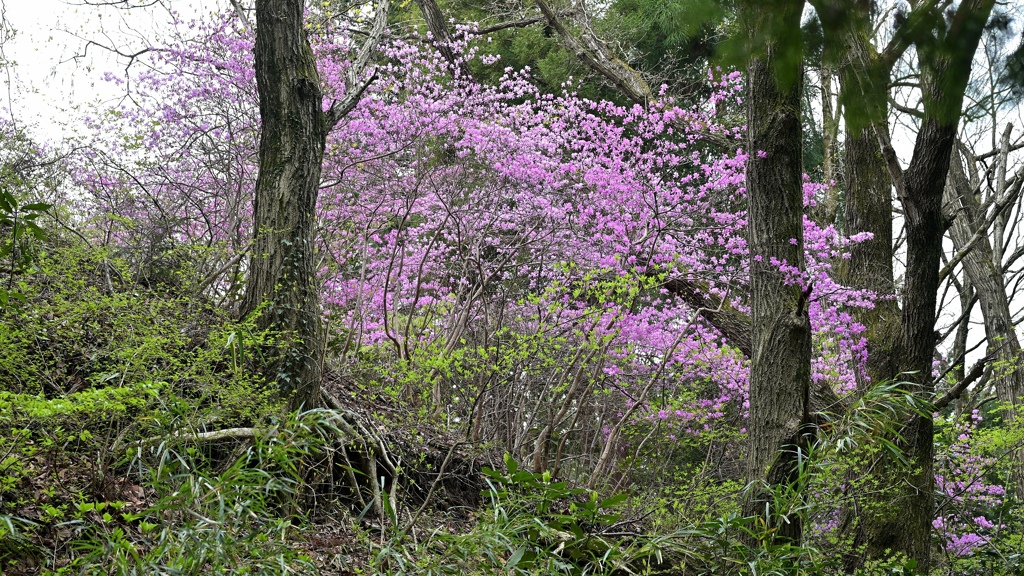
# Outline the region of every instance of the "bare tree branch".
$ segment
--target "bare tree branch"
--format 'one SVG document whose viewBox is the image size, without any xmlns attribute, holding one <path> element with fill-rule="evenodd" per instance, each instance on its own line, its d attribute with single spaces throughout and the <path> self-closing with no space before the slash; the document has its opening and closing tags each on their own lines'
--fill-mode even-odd
<svg viewBox="0 0 1024 576">
<path fill-rule="evenodd" d="M 329 130 L 335 126 L 357 105 L 363 94 L 375 80 L 377 76 L 376 68 L 366 79 L 360 79 L 364 72 L 371 58 L 375 53 L 384 34 L 386 27 L 391 5 L 389 0 L 382 0 L 378 6 L 373 26 L 355 61 L 353 61 L 346 75 L 346 94 L 342 100 L 333 102 L 325 114 L 327 125 Z"/>
<path fill-rule="evenodd" d="M 992 356 L 986 356 L 975 363 L 971 370 L 965 377 L 965 378 L 948 391 L 933 404 L 933 409 L 937 411 L 944 408 L 953 401 L 959 398 L 968 387 L 983 376 L 985 368 Z"/>
</svg>

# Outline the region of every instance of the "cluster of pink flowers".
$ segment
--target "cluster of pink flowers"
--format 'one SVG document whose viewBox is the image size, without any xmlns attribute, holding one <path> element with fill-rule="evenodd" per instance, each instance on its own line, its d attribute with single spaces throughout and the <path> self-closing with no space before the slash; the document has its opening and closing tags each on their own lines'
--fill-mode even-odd
<svg viewBox="0 0 1024 576">
<path fill-rule="evenodd" d="M 541 94 L 525 71 L 507 70 L 495 86 L 452 74 L 442 59 L 418 42 L 387 42 L 377 80 L 353 112 L 328 136 L 319 206 L 323 294 L 330 327 L 345 329 L 363 347 L 376 347 L 408 362 L 421 351 L 472 345 L 504 329 L 523 334 L 558 333 L 577 343 L 601 342 L 600 387 L 630 397 L 649 378 L 660 374 L 658 399 L 644 398 L 634 417 L 669 422 L 674 433 L 701 434 L 733 406 L 745 413 L 746 361 L 679 297 L 659 288 L 660 279 L 680 275 L 703 282 L 710 292 L 744 311 L 748 263 L 744 178 L 745 152 L 716 153 L 701 140 L 709 132 L 742 139 L 743 127 L 724 125 L 715 110 L 739 99 L 742 79 L 738 73 L 710 73 L 713 95 L 704 103 L 683 108 L 667 97 L 646 108 L 585 100 L 568 90 L 560 95 Z M 128 244 L 150 234 L 165 243 L 203 247 L 201 267 L 215 271 L 246 246 L 250 235 L 258 124 L 249 30 L 238 28 L 228 15 L 216 21 L 187 23 L 149 56 L 151 65 L 125 85 L 131 98 L 91 119 L 94 132 L 76 171 L 78 183 L 87 193 L 84 207 L 113 242 Z M 815 284 L 808 307 L 815 333 L 814 379 L 848 391 L 865 353 L 862 328 L 848 314 L 851 307 L 871 307 L 873 295 L 846 288 L 832 279 L 832 265 L 855 240 L 805 219 L 805 269 L 774 263 L 804 286 Z M 325 89 L 325 108 L 342 95 L 352 41 L 326 28 L 313 35 Z M 453 48 L 467 60 L 478 57 L 472 44 L 460 40 Z M 805 200 L 811 205 L 822 186 L 805 182 Z M 228 277 L 210 290 L 229 290 Z"/>
<path fill-rule="evenodd" d="M 1002 526 L 986 517 L 1002 505 L 1005 492 L 1004 487 L 988 482 L 994 458 L 977 455 L 971 444 L 983 419 L 978 410 L 973 410 L 969 416 L 950 422 L 951 430 L 955 438 L 940 456 L 935 475 L 937 492 L 942 495 L 937 515 L 932 526 L 944 541 L 944 549 L 953 555 L 967 556 L 988 543 L 992 537 Z"/>
</svg>

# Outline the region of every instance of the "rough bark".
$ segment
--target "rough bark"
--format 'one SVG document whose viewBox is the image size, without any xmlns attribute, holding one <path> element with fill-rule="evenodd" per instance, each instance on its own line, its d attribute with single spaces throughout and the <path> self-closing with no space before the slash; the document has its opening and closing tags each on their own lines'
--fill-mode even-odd
<svg viewBox="0 0 1024 576">
<path fill-rule="evenodd" d="M 934 400 L 931 367 L 936 341 L 934 330 L 942 237 L 945 223 L 942 214 L 942 193 L 971 63 L 982 29 L 994 4 L 992 0 L 966 0 L 948 14 L 935 10 L 934 2 L 919 2 L 903 19 L 886 48 L 878 53 L 871 47 L 870 3 L 863 0 L 820 0 L 814 3 L 832 45 L 839 44 L 847 57 L 843 70 L 848 139 L 848 199 L 848 218 L 852 217 L 851 232 L 864 231 L 886 234 L 892 216 L 888 188 L 878 178 L 879 152 L 903 206 L 907 241 L 905 281 L 901 295 L 903 304 L 897 325 L 885 318 L 870 320 L 874 323 L 874 351 L 867 371 L 874 379 L 901 375 L 916 386 L 916 394 L 925 401 Z M 912 470 L 898 472 L 895 497 L 859 519 L 856 543 L 863 545 L 867 557 L 876 558 L 899 551 L 917 560 L 918 570 L 926 573 L 930 565 L 930 532 L 934 506 L 932 491 L 933 424 L 930 417 L 912 417 L 901 432 Z M 899 55 L 910 45 L 915 45 L 922 74 L 922 96 L 924 115 L 909 168 L 904 172 L 889 141 L 884 112 L 889 72 Z M 891 282 L 891 251 L 888 262 L 881 261 L 888 248 L 879 243 L 862 247 L 848 277 L 864 275 L 863 281 L 883 287 Z M 875 482 L 885 482 L 884 476 L 894 474 L 890 466 L 877 466 Z M 878 146 L 869 146 L 867 126 L 873 130 Z M 889 318 L 896 311 L 892 308 L 884 313 Z"/>
<path fill-rule="evenodd" d="M 907 243 L 906 276 L 901 324 L 901 369 L 919 388 L 918 394 L 925 400 L 935 400 L 931 373 L 936 338 L 934 330 L 939 279 L 939 264 L 945 223 L 942 212 L 942 197 L 974 54 L 995 0 L 970 0 L 961 3 L 951 16 L 941 40 L 932 37 L 916 43 L 922 74 L 922 96 L 924 116 L 910 163 L 902 179 L 905 188 L 897 187 L 905 217 Z M 933 423 L 930 416 L 912 418 L 903 434 L 908 443 L 908 457 L 915 467 L 896 506 L 900 525 L 892 524 L 870 532 L 869 549 L 878 554 L 886 547 L 905 552 L 917 561 L 919 570 L 925 573 L 930 569 L 930 530 L 934 514 Z"/>
<path fill-rule="evenodd" d="M 871 42 L 872 26 L 869 2 L 862 0 L 840 0 L 816 4 L 823 24 L 828 33 L 827 46 L 835 61 L 840 83 L 839 101 L 844 114 L 846 136 L 844 174 L 845 200 L 844 213 L 847 235 L 871 233 L 872 239 L 851 246 L 851 258 L 840 267 L 842 281 L 851 287 L 874 291 L 879 297 L 873 309 L 853 309 L 852 316 L 867 328 L 868 359 L 865 373 L 858 383 L 861 389 L 869 383 L 893 379 L 897 373 L 895 366 L 899 311 L 896 300 L 893 270 L 892 203 L 892 184 L 874 132 L 883 129 L 887 134 L 887 102 L 892 59 L 884 59 Z"/>
<path fill-rule="evenodd" d="M 315 251 L 315 212 L 327 127 L 322 107 L 322 94 L 315 59 L 303 29 L 303 0 L 256 0 L 256 20 L 255 65 L 262 126 L 259 150 L 259 167 L 255 196 L 255 236 L 249 270 L 250 275 L 242 307 L 243 314 L 259 313 L 259 326 L 279 332 L 288 340 L 265 374 L 289 396 L 293 408 L 319 405 L 324 337 L 314 265 Z"/>
<path fill-rule="evenodd" d="M 904 174 L 893 173 L 904 212 L 907 242 L 906 278 L 901 323 L 900 367 L 910 381 L 918 385 L 917 395 L 926 400 L 935 400 L 931 372 L 936 340 L 935 327 L 941 246 L 945 223 L 942 212 L 942 196 L 956 135 L 962 103 L 974 53 L 984 25 L 994 4 L 993 0 L 975 0 L 962 3 L 952 15 L 941 41 L 930 37 L 916 42 L 922 74 L 922 95 L 924 115 L 910 164 Z M 868 523 L 868 550 L 871 555 L 880 555 L 888 548 L 904 552 L 916 560 L 920 571 L 927 572 L 930 567 L 930 531 L 934 510 L 933 483 L 933 423 L 930 417 L 915 417 L 903 428 L 907 454 L 914 467 L 892 508 L 893 514 L 878 522 Z"/>
<path fill-rule="evenodd" d="M 804 433 L 809 417 L 811 330 L 806 310 L 806 296 L 797 285 L 787 285 L 783 273 L 769 261 L 774 258 L 803 269 L 803 223 L 801 111 L 802 76 L 800 39 L 793 42 L 791 31 L 799 29 L 803 0 L 779 0 L 771 2 L 751 1 L 738 3 L 741 26 L 750 32 L 747 77 L 748 138 L 750 154 L 746 169 L 750 255 L 753 352 L 750 375 L 747 476 L 749 482 L 781 486 L 795 480 L 797 452 L 805 445 Z M 779 536 L 799 542 L 802 528 L 797 520 L 784 523 L 769 517 Z M 757 494 L 744 503 L 746 514 L 764 514 L 764 500 Z"/>
</svg>

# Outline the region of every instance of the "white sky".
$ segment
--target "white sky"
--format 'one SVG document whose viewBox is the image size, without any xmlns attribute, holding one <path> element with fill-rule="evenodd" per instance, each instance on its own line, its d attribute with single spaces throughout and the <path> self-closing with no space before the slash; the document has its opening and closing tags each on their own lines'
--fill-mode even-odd
<svg viewBox="0 0 1024 576">
<path fill-rule="evenodd" d="M 0 108 L 10 109 L 15 120 L 28 126 L 37 139 L 55 141 L 73 133 L 73 128 L 66 128 L 78 113 L 75 108 L 98 100 L 110 100 L 120 97 L 118 90 L 102 80 L 103 73 L 109 71 L 123 74 L 125 64 L 114 55 L 96 46 L 87 46 L 87 39 L 129 52 L 147 46 L 146 36 L 167 20 L 167 11 L 156 7 L 127 11 L 106 7 L 85 5 L 82 0 L 0 0 L 6 21 L 16 32 L 14 39 L 3 46 L 3 56 L 13 64 L 0 71 L 6 90 L 0 99 Z M 185 17 L 213 12 L 224 0 L 168 0 L 164 2 Z M 132 4 L 139 4 L 141 0 L 132 0 Z"/>
</svg>

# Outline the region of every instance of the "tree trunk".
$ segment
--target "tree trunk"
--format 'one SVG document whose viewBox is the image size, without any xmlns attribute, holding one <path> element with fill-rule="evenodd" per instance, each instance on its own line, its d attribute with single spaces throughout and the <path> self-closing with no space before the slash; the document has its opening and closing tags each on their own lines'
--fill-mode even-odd
<svg viewBox="0 0 1024 576">
<path fill-rule="evenodd" d="M 948 13 L 935 11 L 929 4 L 916 5 L 902 20 L 877 64 L 871 46 L 870 3 L 863 0 L 819 0 L 815 6 L 833 46 L 840 45 L 847 58 L 844 102 L 848 121 L 872 127 L 879 146 L 868 151 L 868 142 L 863 142 L 865 155 L 880 150 L 904 209 L 907 244 L 907 260 L 898 333 L 888 321 L 878 325 L 885 333 L 873 335 L 876 345 L 882 344 L 881 357 L 871 361 L 867 370 L 879 377 L 900 374 L 916 386 L 915 393 L 922 401 L 933 401 L 932 363 L 936 341 L 934 330 L 943 230 L 942 193 L 971 64 L 981 33 L 994 4 L 993 0 L 967 0 Z M 933 516 L 933 424 L 930 416 L 911 418 L 902 431 L 905 451 L 913 468 L 901 472 L 893 488 L 896 498 L 886 501 L 883 508 L 860 514 L 858 532 L 868 557 L 876 558 L 900 551 L 917 561 L 917 569 L 926 574 L 930 566 L 930 533 Z M 923 117 L 909 168 L 904 172 L 891 145 L 880 108 L 887 98 L 888 73 L 896 59 L 911 44 L 915 45 L 922 75 Z M 886 234 L 882 221 L 891 209 L 884 200 L 880 181 L 862 194 L 855 189 L 857 178 L 846 181 L 856 200 L 852 210 L 863 215 L 859 224 Z M 880 257 L 882 246 L 862 248 L 863 259 L 855 264 L 868 274 L 867 282 L 889 283 Z M 867 132 L 850 131 L 847 144 L 858 154 L 858 138 Z M 875 469 L 876 482 L 883 482 L 892 471 L 881 465 Z M 866 158 L 849 169 L 873 170 Z M 864 211 L 855 205 L 858 199 L 865 200 Z"/>
<path fill-rule="evenodd" d="M 825 225 L 835 224 L 839 208 L 838 190 L 841 183 L 832 184 L 836 178 L 837 156 L 837 141 L 839 129 L 839 121 L 833 101 L 836 94 L 833 79 L 835 74 L 830 65 L 824 64 L 819 69 L 821 88 L 822 123 L 823 173 L 823 183 L 829 186 L 824 199 L 818 205 L 818 221 Z"/>
<path fill-rule="evenodd" d="M 750 482 L 772 486 L 790 484 L 795 480 L 798 451 L 807 446 L 803 436 L 809 417 L 811 331 L 806 309 L 806 296 L 799 285 L 788 283 L 773 259 L 785 262 L 787 266 L 804 269 L 801 112 L 802 77 L 801 40 L 791 31 L 799 29 L 803 0 L 779 0 L 772 2 L 753 0 L 739 3 L 739 20 L 751 35 L 747 68 L 747 102 L 749 151 L 746 170 L 748 203 L 753 351 L 750 375 L 747 478 Z M 767 521 L 778 528 L 778 535 L 799 543 L 803 526 L 791 515 L 789 523 L 779 522 L 774 509 Z M 745 514 L 764 514 L 765 498 L 762 492 L 745 501 Z"/>
<path fill-rule="evenodd" d="M 968 0 L 960 4 L 954 14 L 934 16 L 945 32 L 938 38 L 916 42 L 922 75 L 922 97 L 924 116 L 915 144 L 913 156 L 901 182 L 897 173 L 897 186 L 905 216 L 907 244 L 906 276 L 901 324 L 901 372 L 907 373 L 908 379 L 919 386 L 917 394 L 927 401 L 935 400 L 932 373 L 936 335 L 934 330 L 939 279 L 938 272 L 945 223 L 942 212 L 942 198 L 974 54 L 995 0 Z M 880 531 L 867 544 L 877 555 L 886 545 L 917 560 L 919 570 L 926 574 L 930 568 L 930 531 L 934 514 L 933 421 L 929 415 L 913 418 L 904 430 L 904 438 L 908 444 L 907 457 L 916 468 L 903 485 L 903 493 L 894 508 L 901 520 L 900 527 L 892 532 Z"/>
<path fill-rule="evenodd" d="M 843 30 L 838 41 L 840 58 L 838 66 L 846 131 L 844 177 L 846 234 L 871 233 L 872 239 L 851 245 L 851 258 L 840 266 L 841 279 L 850 287 L 873 291 L 877 296 L 874 309 L 855 308 L 850 312 L 856 321 L 864 325 L 868 354 L 863 373 L 857 375 L 857 393 L 864 393 L 871 384 L 895 380 L 899 372 L 897 364 L 900 356 L 900 311 L 895 297 L 893 237 L 892 181 L 881 153 L 876 130 L 888 131 L 889 68 L 870 41 L 871 21 L 869 11 L 861 6 L 830 24 Z M 861 482 L 864 494 L 857 506 L 844 509 L 842 525 L 855 550 L 864 549 L 865 555 L 850 554 L 846 559 L 847 569 L 852 571 L 861 566 L 865 557 L 882 557 L 887 551 L 873 549 L 868 542 L 883 541 L 891 545 L 889 533 L 896 534 L 901 518 L 893 513 L 888 498 L 893 495 L 887 488 L 899 483 L 902 470 L 894 470 L 890 466 L 874 464 L 872 468 L 874 472 Z M 864 470 L 856 467 L 850 471 L 849 483 L 864 475 Z"/>
<path fill-rule="evenodd" d="M 259 327 L 277 331 L 285 341 L 276 357 L 266 369 L 267 380 L 276 381 L 294 409 L 314 407 L 319 404 L 324 340 L 315 266 L 315 210 L 327 129 L 316 62 L 303 28 L 303 0 L 256 0 L 256 20 L 255 67 L 262 125 L 255 199 L 255 238 L 249 270 L 250 276 L 242 306 L 243 314 L 259 313 Z"/>
<path fill-rule="evenodd" d="M 858 380 L 858 389 L 863 391 L 869 383 L 877 383 L 893 379 L 897 373 L 895 363 L 900 314 L 895 295 L 893 242 L 892 181 L 887 172 L 873 128 L 848 117 L 846 122 L 845 209 L 846 233 L 850 236 L 866 232 L 873 234 L 871 239 L 850 246 L 850 258 L 841 269 L 843 282 L 852 288 L 870 290 L 877 294 L 874 309 L 856 308 L 850 311 L 856 320 L 865 326 L 868 352 L 865 372 Z M 869 87 L 876 93 L 863 96 L 885 100 L 888 96 L 887 83 Z M 850 76 L 852 72 L 843 72 L 844 91 L 860 91 Z"/>
<path fill-rule="evenodd" d="M 852 245 L 850 260 L 840 267 L 844 284 L 854 288 L 871 290 L 879 296 L 873 309 L 856 308 L 852 312 L 854 318 L 865 326 L 868 349 L 866 372 L 857 382 L 861 391 L 869 383 L 890 380 L 898 374 L 894 365 L 899 328 L 899 309 L 896 301 L 893 269 L 892 202 L 892 183 L 879 147 L 876 130 L 888 131 L 887 124 L 890 64 L 883 60 L 871 42 L 872 24 L 869 7 L 860 0 L 855 0 L 844 10 L 834 10 L 822 21 L 828 28 L 840 30 L 829 46 L 837 55 L 840 84 L 840 102 L 844 112 L 846 134 L 844 175 L 845 195 L 845 234 L 852 235 L 866 232 L 872 234 L 872 239 Z"/>
</svg>

